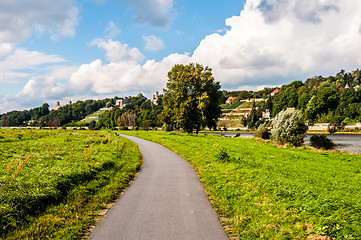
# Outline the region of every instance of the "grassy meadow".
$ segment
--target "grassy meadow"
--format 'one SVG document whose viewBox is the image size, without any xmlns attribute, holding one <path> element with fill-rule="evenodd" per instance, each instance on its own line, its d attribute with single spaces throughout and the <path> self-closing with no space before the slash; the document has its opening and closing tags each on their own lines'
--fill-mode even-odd
<svg viewBox="0 0 361 240">
<path fill-rule="evenodd" d="M 130 141 L 105 131 L 39 130 L 18 130 L 0 129 L 0 239 L 80 239 L 84 237 L 91 227 L 101 216 L 103 211 L 110 203 L 115 201 L 123 190 L 135 176 L 140 168 L 142 160 L 136 144 Z"/>
<path fill-rule="evenodd" d="M 354 155 L 346 153 L 317 151 L 304 148 L 282 148 L 274 145 L 270 142 L 253 139 L 229 138 L 210 135 L 191 135 L 180 133 L 176 133 L 133 131 L 127 131 L 123 133 L 157 142 L 169 148 L 188 160 L 198 174 L 212 204 L 227 232 L 231 239 L 319 239 L 323 236 L 327 236 L 337 239 L 361 239 L 361 155 Z"/>
</svg>

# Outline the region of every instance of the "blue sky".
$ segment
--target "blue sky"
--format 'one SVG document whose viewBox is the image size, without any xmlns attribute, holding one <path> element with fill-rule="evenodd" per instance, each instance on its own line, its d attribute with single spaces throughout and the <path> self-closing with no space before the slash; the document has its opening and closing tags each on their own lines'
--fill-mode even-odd
<svg viewBox="0 0 361 240">
<path fill-rule="evenodd" d="M 165 86 L 167 73 L 174 64 L 196 62 L 211 67 L 216 80 L 220 82 L 224 90 L 255 90 L 288 83 L 294 80 L 303 80 L 314 75 L 332 75 L 342 69 L 349 71 L 360 67 L 361 37 L 361 2 L 352 0 L 225 0 L 221 1 L 157 0 L 66 0 L 59 1 L 43 0 L 1 0 L 0 5 L 0 114 L 12 110 L 21 110 L 39 106 L 47 101 L 53 108 L 55 101 L 67 102 L 86 99 L 133 95 L 141 92 L 149 97 L 155 91 L 161 91 Z"/>
<path fill-rule="evenodd" d="M 88 46 L 90 42 L 97 38 L 104 38 L 108 33 L 106 30 L 110 21 L 119 29 L 120 33 L 112 38 L 133 47 L 143 50 L 145 45 L 142 36 L 156 36 L 162 39 L 165 44 L 164 48 L 157 51 L 143 51 L 147 59 L 154 59 L 158 61 L 170 54 L 175 53 L 193 52 L 203 38 L 209 34 L 225 29 L 225 19 L 233 16 L 239 14 L 244 5 L 242 0 L 209 1 L 201 0 L 196 1 L 182 0 L 175 1 L 169 15 L 169 22 L 168 26 L 158 26 L 151 22 L 138 23 L 133 20 L 137 15 L 137 11 L 128 6 L 120 0 L 108 0 L 104 1 L 79 1 L 73 4 L 79 8 L 79 24 L 76 28 L 76 36 L 69 38 L 65 38 L 55 41 L 50 38 L 51 34 L 47 33 L 43 34 L 35 34 L 18 46 L 31 50 L 60 55 L 69 61 L 75 64 L 82 64 L 98 58 L 102 58 L 104 55 L 101 50 L 93 46 Z"/>
</svg>

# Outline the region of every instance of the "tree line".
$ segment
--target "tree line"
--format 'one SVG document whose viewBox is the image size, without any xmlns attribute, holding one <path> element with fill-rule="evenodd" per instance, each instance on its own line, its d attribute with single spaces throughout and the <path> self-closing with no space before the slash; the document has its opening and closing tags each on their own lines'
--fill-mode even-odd
<svg viewBox="0 0 361 240">
<path fill-rule="evenodd" d="M 259 105 L 253 108 L 251 114 L 244 120 L 245 126 L 250 123 L 255 124 L 259 119 L 264 111 L 269 110 L 273 118 L 280 112 L 288 108 L 294 108 L 301 111 L 304 116 L 304 121 L 311 123 L 329 123 L 343 125 L 347 125 L 354 124 L 361 121 L 361 88 L 359 87 L 361 83 L 361 70 L 358 69 L 347 73 L 342 70 L 334 76 L 325 77 L 321 76 L 316 76 L 309 78 L 304 82 L 300 81 L 294 81 L 289 84 L 284 85 L 279 88 L 266 88 L 260 91 L 255 92 L 251 91 L 223 91 L 224 100 L 231 96 L 235 96 L 239 100 L 259 98 L 264 98 L 265 102 L 257 104 Z M 279 93 L 270 96 L 275 89 L 279 89 Z"/>
<path fill-rule="evenodd" d="M 84 118 L 88 115 L 96 111 L 100 108 L 105 106 L 109 101 L 116 101 L 112 99 L 104 99 L 102 100 L 94 100 L 78 101 L 75 103 L 66 105 L 61 107 L 57 110 L 49 110 L 49 104 L 45 103 L 40 107 L 35 108 L 28 110 L 18 111 L 14 111 L 8 112 L 0 116 L 1 118 L 1 127 L 18 127 L 23 126 L 46 127 L 44 126 L 56 127 L 64 125 L 73 122 L 79 121 Z"/>
<path fill-rule="evenodd" d="M 160 116 L 163 110 L 163 103 L 162 105 L 163 97 L 162 95 L 159 96 L 156 104 L 152 104 L 150 99 L 148 99 L 141 93 L 136 96 L 131 98 L 130 103 L 126 105 L 122 108 L 115 106 L 112 110 L 104 112 L 99 118 L 98 122 L 91 122 L 90 125 L 91 128 L 103 128 L 126 127 L 139 128 L 147 130 L 150 128 L 162 127 L 162 123 L 160 119 Z"/>
<path fill-rule="evenodd" d="M 221 91 L 219 82 L 215 81 L 210 68 L 197 64 L 188 65 L 175 65 L 169 72 L 166 87 L 163 91 L 164 95 L 159 96 L 158 101 L 155 105 L 143 95 L 139 94 L 131 99 L 130 103 L 121 109 L 115 106 L 111 111 L 107 111 L 100 116 L 98 121 L 90 123 L 92 128 L 99 128 L 128 127 L 148 129 L 158 127 L 163 127 L 168 130 L 181 129 L 187 132 L 198 131 L 203 128 L 215 129 L 218 119 L 221 115 L 221 108 L 229 96 L 237 97 L 237 101 L 248 99 L 262 98 L 266 101 L 252 105 L 252 110 L 248 117 L 243 119 L 243 125 L 250 127 L 257 127 L 262 123 L 261 118 L 264 111 L 269 110 L 273 118 L 280 112 L 288 108 L 295 108 L 301 111 L 304 117 L 304 121 L 311 123 L 327 122 L 337 125 L 353 124 L 361 121 L 361 90 L 359 86 L 361 82 L 361 69 L 346 73 L 343 69 L 334 76 L 325 77 L 319 76 L 308 78 L 305 82 L 299 81 L 294 81 L 279 88 L 265 88 L 259 91 Z M 29 120 L 33 126 L 60 126 L 79 121 L 99 109 L 106 106 L 114 106 L 117 97 L 108 99 L 79 101 L 75 103 L 66 105 L 56 110 L 49 111 L 49 106 L 46 102 L 40 107 L 29 110 L 9 112 L 0 116 L 2 126 L 25 126 Z M 278 93 L 270 95 L 275 89 L 279 89 Z"/>
<path fill-rule="evenodd" d="M 44 116 L 48 115 L 50 113 L 49 108 L 49 104 L 45 103 L 40 107 L 34 108 L 29 110 L 17 111 L 12 111 L 5 114 L 0 115 L 1 121 L 1 125 L 2 127 L 11 126 L 24 126 L 28 125 L 28 122 L 32 120 L 33 125 L 37 124 L 38 119 L 40 119 Z"/>
</svg>

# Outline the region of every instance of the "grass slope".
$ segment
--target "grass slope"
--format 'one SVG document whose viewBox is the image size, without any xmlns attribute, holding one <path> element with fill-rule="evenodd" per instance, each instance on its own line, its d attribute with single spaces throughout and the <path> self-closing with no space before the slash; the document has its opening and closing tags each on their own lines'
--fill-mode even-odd
<svg viewBox="0 0 361 240">
<path fill-rule="evenodd" d="M 134 177 L 141 165 L 141 156 L 136 145 L 132 142 L 115 136 L 109 132 L 97 131 L 43 130 L 12 130 L 0 129 L 0 239 L 79 239 L 85 236 L 90 226 L 95 224 L 100 212 L 110 203 L 116 200 L 122 191 Z"/>
<path fill-rule="evenodd" d="M 207 135 L 196 136 L 179 133 L 151 132 L 123 132 L 132 135 L 157 142 L 171 149 L 189 161 L 198 174 L 215 209 L 230 238 L 237 239 L 304 239 L 308 237 L 325 235 L 338 239 L 361 239 L 361 156 L 334 152 L 318 152 L 303 148 L 294 149 L 280 148 L 269 143 L 253 139 L 229 138 Z"/>
<path fill-rule="evenodd" d="M 99 120 L 99 116 L 105 112 L 106 111 L 105 108 L 103 108 L 87 116 L 83 119 L 78 122 L 83 123 L 90 123 L 92 121 L 97 121 Z"/>
</svg>

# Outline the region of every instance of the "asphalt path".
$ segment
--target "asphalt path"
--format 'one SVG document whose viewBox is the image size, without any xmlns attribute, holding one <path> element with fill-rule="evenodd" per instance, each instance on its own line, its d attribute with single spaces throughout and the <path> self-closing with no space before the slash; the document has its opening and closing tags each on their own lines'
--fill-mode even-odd
<svg viewBox="0 0 361 240">
<path fill-rule="evenodd" d="M 208 200 L 205 191 L 191 165 L 179 156 L 168 149 L 158 144 L 138 138 L 124 135 L 120 135 L 137 143 L 143 156 L 143 165 L 139 174 L 112 208 L 95 228 L 90 235 L 90 240 L 124 240 L 140 240 L 144 239 L 149 240 L 177 240 L 217 240 L 228 239 L 220 223 L 218 218 Z"/>
</svg>

